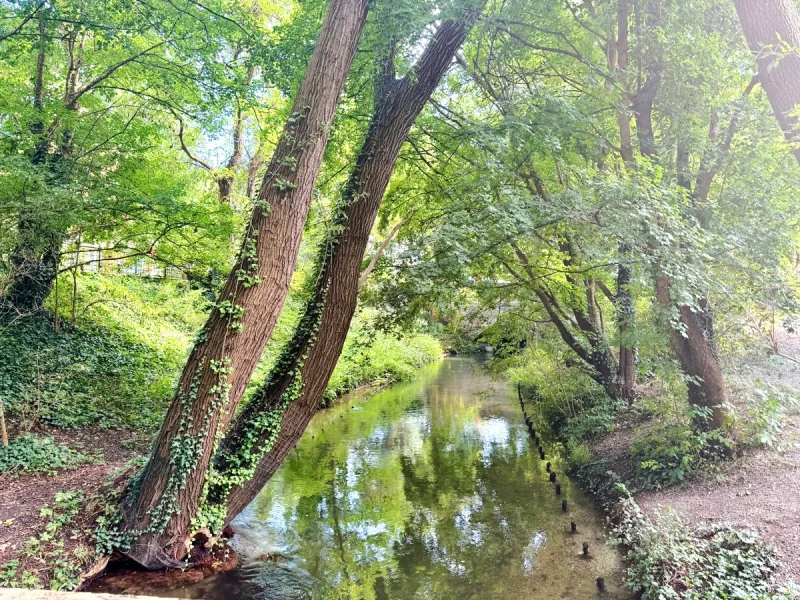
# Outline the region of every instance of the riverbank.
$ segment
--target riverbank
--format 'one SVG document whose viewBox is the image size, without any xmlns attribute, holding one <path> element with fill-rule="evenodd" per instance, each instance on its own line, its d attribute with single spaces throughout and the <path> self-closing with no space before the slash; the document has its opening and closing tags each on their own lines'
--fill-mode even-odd
<svg viewBox="0 0 800 600">
<path fill-rule="evenodd" d="M 561 447 L 583 489 L 595 495 L 613 524 L 612 540 L 625 546 L 629 563 L 628 583 L 645 589 L 645 598 L 683 598 L 706 597 L 695 594 L 729 590 L 754 598 L 800 598 L 795 582 L 800 581 L 800 558 L 796 550 L 800 534 L 800 414 L 793 396 L 800 382 L 797 366 L 779 357 L 737 355 L 727 367 L 732 388 L 732 413 L 736 415 L 737 453 L 733 459 L 723 459 L 711 452 L 710 438 L 695 435 L 679 416 L 651 409 L 668 403 L 651 401 L 646 395 L 629 407 L 619 407 L 613 412 L 603 401 L 586 403 L 587 414 L 564 419 L 546 399 L 528 394 L 540 416 L 555 423 L 556 444 Z M 785 340 L 786 351 L 796 355 L 800 349 L 797 340 Z M 756 389 L 755 401 L 747 394 Z"/>
<path fill-rule="evenodd" d="M 543 598 L 591 599 L 597 592 L 597 578 L 603 578 L 607 600 L 630 600 L 631 595 L 622 584 L 622 565 L 618 551 L 605 545 L 602 515 L 567 475 L 557 457 L 541 460 L 526 430 L 513 387 L 488 377 L 472 358 L 447 358 L 422 368 L 413 380 L 366 393 L 349 394 L 315 416 L 300 442 L 254 503 L 232 524 L 236 534 L 231 542 L 239 557 L 240 567 L 176 589 L 131 587 L 123 591 L 208 600 L 261 597 L 292 598 L 514 598 L 533 600 Z M 96 581 L 91 590 L 110 591 L 110 577 Z M 551 483 L 547 461 L 558 477 Z"/>
<path fill-rule="evenodd" d="M 94 555 L 91 523 L 83 523 L 78 534 L 63 515 L 53 519 L 55 507 L 61 504 L 84 515 L 83 506 L 96 502 L 102 487 L 121 472 L 134 470 L 144 463 L 194 337 L 207 315 L 208 304 L 199 290 L 192 290 L 186 282 L 145 280 L 80 273 L 76 283 L 78 295 L 85 309 L 78 313 L 74 325 L 63 318 L 56 332 L 52 315 L 46 312 L 0 326 L 0 395 L 10 442 L 8 448 L 0 448 L 0 586 L 73 588 L 81 579 L 81 571 Z M 381 385 L 414 377 L 418 368 L 441 357 L 442 348 L 432 336 L 413 332 L 396 335 L 375 329 L 375 313 L 363 311 L 356 315 L 343 353 L 326 392 L 325 403 L 366 384 Z M 263 379 L 280 348 L 291 333 L 300 302 L 290 299 L 252 385 Z"/>
<path fill-rule="evenodd" d="M 783 433 L 785 444 L 781 450 L 767 448 L 749 449 L 742 455 L 731 461 L 721 461 L 709 466 L 688 482 L 677 486 L 660 489 L 634 491 L 633 497 L 647 517 L 655 518 L 667 511 L 673 511 L 693 526 L 726 522 L 738 528 L 754 531 L 777 550 L 779 564 L 774 574 L 774 581 L 781 584 L 800 581 L 800 555 L 797 550 L 800 539 L 800 450 L 796 442 L 800 437 L 800 417 L 794 416 L 787 423 Z M 605 461 L 607 467 L 636 490 L 633 474 L 636 468 L 630 456 L 631 443 L 640 428 L 649 427 L 648 423 L 627 423 L 623 420 L 616 431 L 591 443 L 592 461 Z"/>
</svg>

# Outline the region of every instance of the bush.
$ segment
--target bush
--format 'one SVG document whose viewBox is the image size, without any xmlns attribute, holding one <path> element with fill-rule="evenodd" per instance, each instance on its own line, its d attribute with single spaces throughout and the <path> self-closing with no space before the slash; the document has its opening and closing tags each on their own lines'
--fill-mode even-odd
<svg viewBox="0 0 800 600">
<path fill-rule="evenodd" d="M 757 381 L 758 387 L 753 388 L 744 393 L 745 403 L 745 417 L 742 421 L 741 428 L 742 439 L 745 444 L 756 447 L 766 447 L 772 449 L 783 450 L 782 444 L 785 437 L 782 433 L 788 421 L 788 412 L 797 410 L 798 404 L 798 399 L 795 393 L 784 390 L 776 386 L 770 385 Z"/>
<path fill-rule="evenodd" d="M 0 472 L 7 472 L 15 476 L 23 472 L 34 472 L 52 474 L 58 469 L 74 468 L 82 464 L 95 461 L 95 459 L 65 446 L 57 444 L 51 437 L 38 437 L 28 432 L 11 440 L 7 448 L 0 448 Z"/>
<path fill-rule="evenodd" d="M 658 427 L 652 431 L 635 439 L 628 454 L 636 468 L 635 483 L 642 489 L 658 488 L 683 482 L 705 464 L 724 455 L 723 451 L 730 446 L 731 441 L 722 431 L 714 430 L 706 432 L 696 431 L 687 423 L 679 423 L 672 425 Z M 689 417 L 698 411 L 689 409 Z"/>
<path fill-rule="evenodd" d="M 774 550 L 760 540 L 757 532 L 735 529 L 726 523 L 690 528 L 683 523 L 674 512 L 666 512 L 655 522 L 645 517 L 632 497 L 621 499 L 616 509 L 617 524 L 614 530 L 618 543 L 627 547 L 627 583 L 632 589 L 642 591 L 642 600 L 698 600 L 711 598 L 788 600 L 793 597 L 790 590 L 773 592 L 769 580 L 779 565 Z"/>
<path fill-rule="evenodd" d="M 522 387 L 525 396 L 532 400 L 537 417 L 545 424 L 566 447 L 566 454 L 572 467 L 577 468 L 591 461 L 591 453 L 586 442 L 613 430 L 616 413 L 626 405 L 622 402 L 613 400 L 581 369 L 567 366 L 555 347 L 542 342 L 505 358 L 493 359 L 490 364 L 490 369 Z"/>
</svg>

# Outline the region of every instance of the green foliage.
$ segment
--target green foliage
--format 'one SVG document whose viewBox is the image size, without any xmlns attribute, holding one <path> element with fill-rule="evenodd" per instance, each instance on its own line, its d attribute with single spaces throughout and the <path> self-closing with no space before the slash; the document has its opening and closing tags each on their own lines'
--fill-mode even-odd
<svg viewBox="0 0 800 600">
<path fill-rule="evenodd" d="M 778 450 L 784 450 L 786 443 L 783 433 L 789 420 L 790 414 L 796 411 L 800 403 L 797 396 L 793 391 L 785 390 L 777 386 L 757 382 L 758 386 L 750 390 L 745 396 L 745 413 L 741 419 L 741 433 L 743 442 L 753 447 L 765 447 Z"/>
<path fill-rule="evenodd" d="M 579 368 L 567 367 L 551 345 L 538 341 L 534 345 L 509 357 L 492 360 L 490 364 L 492 370 L 503 375 L 513 382 L 522 386 L 524 396 L 532 401 L 533 408 L 540 419 L 566 447 L 567 457 L 573 467 L 579 467 L 590 461 L 590 453 L 586 442 L 599 436 L 613 431 L 616 413 L 625 405 L 609 397 Z"/>
<path fill-rule="evenodd" d="M 12 439 L 7 448 L 0 448 L 0 472 L 16 476 L 22 473 L 41 473 L 52 475 L 59 469 L 65 469 L 74 468 L 83 464 L 96 461 L 96 457 L 86 455 L 66 446 L 58 444 L 50 437 L 41 437 L 28 432 Z"/>
<path fill-rule="evenodd" d="M 413 378 L 418 368 L 441 357 L 443 353 L 440 343 L 430 335 L 421 333 L 404 333 L 400 334 L 378 330 L 379 314 L 374 311 L 360 311 L 351 326 L 344 349 L 331 378 L 325 396 L 329 400 L 366 384 L 381 385 Z"/>
<path fill-rule="evenodd" d="M 42 522 L 36 535 L 29 538 L 19 558 L 0 565 L 0 585 L 18 588 L 41 588 L 46 584 L 51 590 L 72 591 L 81 583 L 80 573 L 82 565 L 91 554 L 88 548 L 80 544 L 67 546 L 65 538 L 77 539 L 80 531 L 75 524 L 84 500 L 82 493 L 74 491 L 57 492 L 52 505 L 41 508 L 40 515 Z M 38 565 L 35 570 L 24 568 L 32 563 Z M 46 565 L 47 569 L 40 569 L 41 564 Z"/>
<path fill-rule="evenodd" d="M 616 510 L 618 521 L 614 528 L 617 542 L 627 548 L 626 557 L 630 565 L 627 571 L 627 583 L 633 589 L 642 591 L 642 600 L 698 600 L 712 598 L 767 599 L 791 599 L 790 590 L 774 592 L 768 580 L 778 567 L 778 561 L 773 549 L 760 540 L 756 532 L 736 529 L 726 524 L 720 524 L 691 528 L 681 521 L 675 513 L 667 512 L 654 522 L 644 516 L 632 498 L 628 497 L 620 501 Z"/>
<path fill-rule="evenodd" d="M 684 482 L 702 466 L 724 456 L 724 450 L 732 443 L 720 430 L 704 431 L 692 426 L 687 422 L 659 426 L 634 440 L 629 451 L 629 456 L 636 468 L 635 484 L 644 489 L 662 487 Z"/>
<path fill-rule="evenodd" d="M 187 353 L 193 334 L 205 317 L 206 304 L 199 291 L 192 291 L 182 282 L 151 282 L 133 277 L 117 277 L 101 275 L 85 275 L 78 278 L 80 316 L 76 328 L 62 321 L 62 331 L 56 335 L 50 318 L 43 314 L 20 320 L 5 328 L 0 337 L 0 360 L 5 367 L 0 375 L 0 395 L 9 414 L 30 424 L 40 421 L 59 427 L 80 427 L 92 424 L 104 427 L 152 427 L 159 424 L 161 413 L 172 395 L 174 383 Z"/>
</svg>

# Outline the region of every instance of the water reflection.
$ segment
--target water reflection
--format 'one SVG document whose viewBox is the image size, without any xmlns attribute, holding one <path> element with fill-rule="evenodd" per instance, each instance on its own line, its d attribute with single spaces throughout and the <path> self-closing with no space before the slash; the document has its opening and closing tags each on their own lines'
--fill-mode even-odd
<svg viewBox="0 0 800 600">
<path fill-rule="evenodd" d="M 235 543 L 243 562 L 242 568 L 172 594 L 176 597 L 293 599 L 298 598 L 409 599 L 596 598 L 595 578 L 605 576 L 608 591 L 602 598 L 629 598 L 619 583 L 620 564 L 616 552 L 604 546 L 599 516 L 568 479 L 560 477 L 562 496 L 558 498 L 541 462 L 531 448 L 515 396 L 508 387 L 479 373 L 473 360 L 447 359 L 424 369 L 414 382 L 390 387 L 372 396 L 353 396 L 337 407 L 317 415 L 299 445 L 256 501 L 237 519 Z M 581 557 L 581 542 L 590 541 L 592 559 Z M 569 534 L 570 519 L 578 522 L 579 534 Z M 570 512 L 561 511 L 561 498 L 568 499 Z"/>
</svg>

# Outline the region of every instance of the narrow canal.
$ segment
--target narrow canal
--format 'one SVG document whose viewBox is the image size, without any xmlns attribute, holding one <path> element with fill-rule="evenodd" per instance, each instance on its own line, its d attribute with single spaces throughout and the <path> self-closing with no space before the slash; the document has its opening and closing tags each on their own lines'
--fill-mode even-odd
<svg viewBox="0 0 800 600">
<path fill-rule="evenodd" d="M 256 501 L 236 520 L 234 544 L 241 558 L 240 568 L 168 594 L 180 598 L 235 599 L 242 598 L 287 599 L 549 599 L 631 598 L 621 584 L 622 565 L 618 553 L 605 545 L 601 515 L 564 474 L 559 458 L 548 456 L 562 490 L 558 497 L 537 449 L 528 434 L 514 388 L 485 376 L 474 359 L 450 358 L 424 368 L 413 382 L 395 385 L 374 394 L 354 394 L 316 417 L 298 446 Z M 597 591 L 596 578 L 605 578 L 606 592 Z M 589 557 L 583 557 L 582 542 L 589 542 Z M 575 535 L 570 530 L 571 520 L 578 526 Z"/>
</svg>

